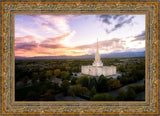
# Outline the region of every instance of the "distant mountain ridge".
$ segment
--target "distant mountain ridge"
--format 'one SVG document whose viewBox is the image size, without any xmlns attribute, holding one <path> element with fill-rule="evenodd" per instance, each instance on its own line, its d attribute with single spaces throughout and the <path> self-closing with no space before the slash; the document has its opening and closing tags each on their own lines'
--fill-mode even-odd
<svg viewBox="0 0 160 116">
<path fill-rule="evenodd" d="M 79 59 L 90 58 L 94 58 L 94 54 L 90 55 L 86 55 L 78 56 L 64 56 L 66 55 L 58 56 L 43 56 L 29 57 L 30 58 L 26 57 L 23 57 L 15 56 L 15 59 Z M 141 51 L 143 52 L 128 52 L 114 53 L 105 54 L 101 54 L 101 58 L 111 58 L 126 57 L 144 57 L 145 55 L 145 51 Z"/>
</svg>

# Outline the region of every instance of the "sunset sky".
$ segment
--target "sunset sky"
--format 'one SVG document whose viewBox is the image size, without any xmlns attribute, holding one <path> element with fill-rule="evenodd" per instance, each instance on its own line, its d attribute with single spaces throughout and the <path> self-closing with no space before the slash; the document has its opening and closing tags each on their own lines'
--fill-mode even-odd
<svg viewBox="0 0 160 116">
<path fill-rule="evenodd" d="M 100 54 L 105 54 L 115 52 L 126 52 L 137 51 L 135 52 L 145 51 L 145 15 L 15 15 L 15 56 L 29 57 L 40 56 L 60 56 L 58 55 L 76 56 L 94 54 L 96 46 L 97 38 L 99 42 L 99 50 Z"/>
</svg>

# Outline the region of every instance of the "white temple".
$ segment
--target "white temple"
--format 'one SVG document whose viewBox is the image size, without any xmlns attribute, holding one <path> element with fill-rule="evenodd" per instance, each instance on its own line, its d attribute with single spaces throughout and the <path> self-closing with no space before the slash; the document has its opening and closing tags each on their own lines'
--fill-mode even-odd
<svg viewBox="0 0 160 116">
<path fill-rule="evenodd" d="M 108 76 L 116 74 L 116 66 L 103 66 L 103 64 L 100 57 L 98 45 L 98 39 L 97 41 L 97 47 L 95 56 L 95 60 L 92 65 L 82 66 L 81 67 L 81 73 L 84 74 L 95 76 L 100 76 L 101 75 Z"/>
</svg>

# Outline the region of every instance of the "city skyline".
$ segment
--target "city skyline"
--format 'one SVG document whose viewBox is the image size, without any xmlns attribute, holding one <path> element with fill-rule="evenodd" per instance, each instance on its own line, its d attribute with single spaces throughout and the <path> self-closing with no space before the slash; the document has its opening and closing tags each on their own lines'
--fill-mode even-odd
<svg viewBox="0 0 160 116">
<path fill-rule="evenodd" d="M 15 15 L 15 56 L 31 57 L 38 56 L 58 56 L 63 55 L 72 56 L 89 55 L 95 53 L 97 38 L 99 42 L 99 50 L 100 54 L 114 53 L 115 52 L 145 51 L 145 15 Z"/>
</svg>

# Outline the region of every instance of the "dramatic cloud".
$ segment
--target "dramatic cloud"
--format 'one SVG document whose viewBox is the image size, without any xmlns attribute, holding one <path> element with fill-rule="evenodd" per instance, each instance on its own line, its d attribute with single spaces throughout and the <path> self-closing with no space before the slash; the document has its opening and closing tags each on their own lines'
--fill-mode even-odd
<svg viewBox="0 0 160 116">
<path fill-rule="evenodd" d="M 15 49 L 17 50 L 18 49 L 22 49 L 29 50 L 33 49 L 38 46 L 38 44 L 34 42 L 31 42 L 27 43 L 20 43 L 16 44 Z"/>
<path fill-rule="evenodd" d="M 142 32 L 142 33 L 134 37 L 137 38 L 131 41 L 141 41 L 145 40 L 145 31 Z"/>
<path fill-rule="evenodd" d="M 61 47 L 65 48 L 62 44 L 66 38 L 73 34 L 75 32 L 70 32 L 66 33 L 62 35 L 56 37 L 50 38 L 48 38 L 41 42 L 39 46 L 49 48 L 56 48 Z"/>
<path fill-rule="evenodd" d="M 72 33 L 73 32 L 68 32 L 70 33 L 66 33 L 62 35 L 52 38 L 49 38 L 43 41 L 42 40 L 42 44 L 50 44 L 54 43 L 52 44 L 58 43 L 62 41 Z"/>
<path fill-rule="evenodd" d="M 135 16 L 132 16 L 129 18 L 128 19 L 129 15 L 100 15 L 100 17 L 102 20 L 102 22 L 110 25 L 113 25 L 113 28 L 111 29 L 106 28 L 106 32 L 109 33 L 110 33 L 120 28 L 126 24 L 130 24 L 132 21 L 134 17 Z"/>
<path fill-rule="evenodd" d="M 120 50 L 124 49 L 124 41 L 121 40 L 117 38 L 113 38 L 115 39 L 109 40 L 100 41 L 98 42 L 99 44 L 99 48 L 100 50 L 106 52 L 104 51 L 108 51 L 106 53 L 119 49 Z M 89 51 L 86 53 L 90 54 L 88 53 L 92 51 L 92 53 L 95 53 L 95 51 L 97 43 L 93 43 L 93 44 L 84 45 L 75 47 L 74 49 L 77 50 L 84 50 Z"/>
<path fill-rule="evenodd" d="M 66 52 L 67 55 L 67 49 L 71 49 L 70 47 L 66 47 L 63 42 L 64 42 L 66 38 L 70 37 L 75 32 L 69 32 L 52 38 L 48 38 L 43 41 L 39 42 L 40 43 L 36 42 L 36 39 L 32 36 L 16 37 L 15 46 L 15 50 L 16 50 L 15 54 L 22 54 L 21 50 L 22 51 L 25 52 L 27 55 L 27 53 L 31 55 L 33 53 L 41 55 L 46 55 L 44 54 L 48 55 L 51 54 L 49 55 L 61 54 Z M 56 48 L 56 51 L 59 51 L 57 52 L 55 52 L 55 51 Z M 54 49 L 54 53 L 53 51 Z"/>
<path fill-rule="evenodd" d="M 59 48 L 67 48 L 61 44 L 40 44 L 40 47 L 46 48 L 50 48 L 54 49 Z"/>
<path fill-rule="evenodd" d="M 113 16 L 111 15 L 100 15 L 100 19 L 101 17 L 103 22 L 108 24 L 112 24 L 110 20 L 111 20 Z"/>
<path fill-rule="evenodd" d="M 125 24 L 130 24 L 131 23 L 133 18 L 135 17 L 133 15 L 132 17 L 119 23 L 115 25 L 113 29 L 112 28 L 111 32 L 116 30 L 120 28 Z"/>
<path fill-rule="evenodd" d="M 23 37 L 16 37 L 15 42 L 15 49 L 18 50 L 20 49 L 29 50 L 33 49 L 38 46 L 38 44 L 33 36 L 25 36 Z"/>
</svg>

